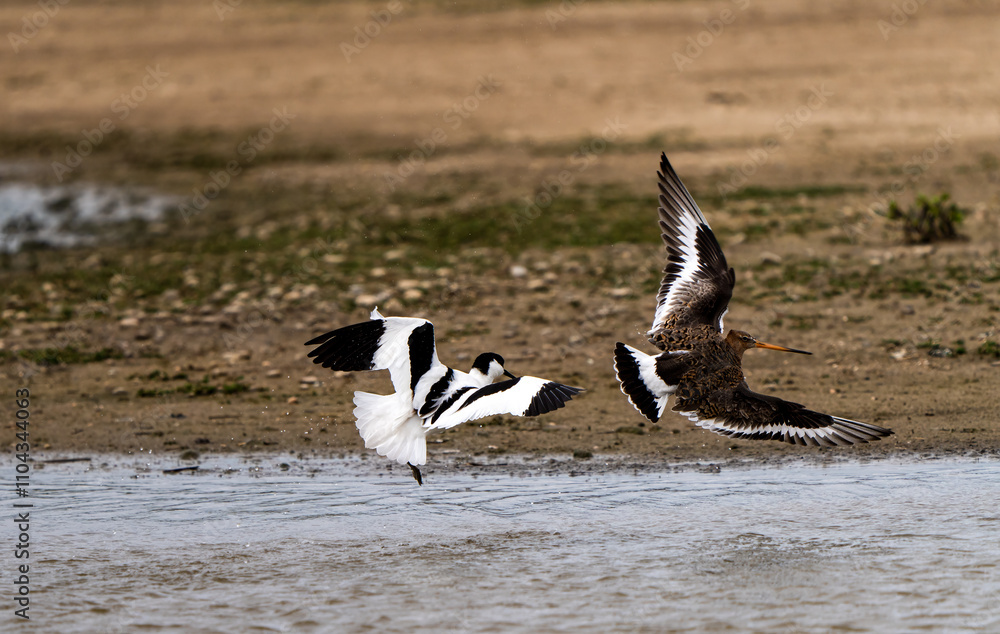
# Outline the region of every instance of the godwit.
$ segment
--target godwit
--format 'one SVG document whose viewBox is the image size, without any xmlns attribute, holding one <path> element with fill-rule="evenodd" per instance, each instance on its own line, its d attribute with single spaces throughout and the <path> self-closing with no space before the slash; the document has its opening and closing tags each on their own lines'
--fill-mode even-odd
<svg viewBox="0 0 1000 634">
<path fill-rule="evenodd" d="M 558 409 L 583 390 L 544 379 L 528 376 L 516 377 L 505 369 L 503 357 L 494 353 L 483 353 L 477 357 L 469 373 L 452 370 L 437 359 L 433 323 L 423 319 L 400 317 L 383 317 L 375 308 L 369 320 L 320 335 L 304 344 L 319 346 L 307 354 L 318 364 L 336 371 L 389 370 L 395 393 L 380 395 L 357 391 L 354 396 L 356 425 L 367 448 L 375 448 L 378 454 L 410 467 L 419 485 L 423 482 L 418 466 L 426 463 L 426 433 L 446 429 L 468 421 L 496 414 L 509 414 L 532 417 Z M 511 379 L 494 383 L 503 374 Z"/>
<path fill-rule="evenodd" d="M 729 267 L 718 242 L 699 208 L 663 153 L 659 173 L 659 222 L 668 257 L 648 340 L 663 352 L 653 357 L 620 342 L 615 347 L 615 366 L 622 390 L 636 409 L 654 423 L 663 415 L 671 395 L 675 397 L 672 410 L 687 417 L 701 427 L 731 437 L 751 439 L 774 439 L 794 444 L 830 446 L 864 443 L 888 436 L 892 431 L 878 426 L 811 411 L 802 405 L 751 391 L 741 368 L 743 352 L 754 347 L 804 354 L 811 353 L 760 342 L 744 331 L 732 330 L 723 337 L 723 323 L 735 282 L 735 270 Z"/>
</svg>

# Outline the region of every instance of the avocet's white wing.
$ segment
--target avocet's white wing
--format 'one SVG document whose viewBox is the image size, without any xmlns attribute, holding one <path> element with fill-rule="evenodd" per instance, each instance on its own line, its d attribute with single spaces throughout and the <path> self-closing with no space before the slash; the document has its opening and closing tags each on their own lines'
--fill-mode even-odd
<svg viewBox="0 0 1000 634">
<path fill-rule="evenodd" d="M 476 389 L 469 387 L 463 388 L 453 394 L 452 398 L 442 403 L 435 413 L 425 420 L 425 426 L 431 429 L 446 429 L 465 422 L 497 414 L 509 414 L 531 417 L 552 411 L 561 407 L 582 389 L 568 386 L 536 377 L 524 376 L 515 379 L 495 383 Z"/>
<path fill-rule="evenodd" d="M 435 374 L 442 374 L 448 370 L 437 358 L 433 325 L 428 320 L 402 317 L 382 317 L 376 309 L 372 313 L 371 320 L 329 332 L 308 341 L 305 345 L 319 345 L 307 354 L 314 362 L 332 370 L 347 371 L 389 370 L 391 379 L 396 392 L 413 394 L 419 380 L 433 369 L 439 370 Z"/>
<path fill-rule="evenodd" d="M 657 297 L 657 306 L 649 336 L 653 336 L 662 329 L 705 324 L 713 326 L 721 333 L 724 319 L 735 283 L 735 271 L 728 267 L 725 256 L 705 217 L 663 153 L 659 173 L 659 211 L 661 234 L 668 253 L 668 261 Z"/>
</svg>

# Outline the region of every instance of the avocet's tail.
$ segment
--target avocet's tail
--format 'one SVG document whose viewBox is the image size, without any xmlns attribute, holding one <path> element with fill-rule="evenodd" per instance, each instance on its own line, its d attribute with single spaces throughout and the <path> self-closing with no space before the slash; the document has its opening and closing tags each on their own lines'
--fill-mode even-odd
<svg viewBox="0 0 1000 634">
<path fill-rule="evenodd" d="M 426 463 L 426 446 L 425 433 L 420 417 L 415 415 L 409 395 L 405 394 L 380 395 L 357 391 L 354 396 L 356 425 L 367 448 L 375 448 L 377 453 L 401 464 L 422 465 Z"/>
</svg>

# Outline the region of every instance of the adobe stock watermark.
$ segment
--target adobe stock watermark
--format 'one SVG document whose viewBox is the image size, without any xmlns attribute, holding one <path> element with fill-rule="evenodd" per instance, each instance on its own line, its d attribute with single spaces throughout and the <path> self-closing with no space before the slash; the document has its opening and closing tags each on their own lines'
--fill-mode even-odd
<svg viewBox="0 0 1000 634">
<path fill-rule="evenodd" d="M 220 22 L 225 20 L 227 15 L 235 11 L 237 7 L 242 4 L 243 0 L 214 0 L 212 5 Z"/>
<path fill-rule="evenodd" d="M 390 0 L 383 9 L 369 11 L 370 19 L 362 25 L 353 27 L 354 36 L 351 41 L 341 41 L 340 49 L 347 62 L 351 62 L 353 57 L 358 55 L 383 33 L 384 29 L 393 21 L 394 16 L 398 16 L 406 8 L 401 0 Z"/>
<path fill-rule="evenodd" d="M 575 13 L 578 7 L 588 0 L 562 0 L 556 10 L 548 9 L 545 14 L 547 22 L 552 30 L 555 31 L 558 24 L 565 22 Z"/>
<path fill-rule="evenodd" d="M 607 330 L 612 317 L 621 313 L 623 309 L 620 299 L 616 297 L 606 297 L 597 308 L 590 308 L 585 311 L 579 311 L 571 318 L 575 320 L 569 330 L 573 333 L 567 341 L 557 343 L 560 359 L 564 360 L 571 354 L 581 350 L 586 351 L 592 337 L 598 336 L 602 332 Z M 651 274 L 655 276 L 659 275 L 658 271 L 652 271 L 642 267 L 637 267 L 629 272 L 626 276 L 615 282 L 615 287 L 632 292 L 641 288 Z"/>
<path fill-rule="evenodd" d="M 765 139 L 762 145 L 747 151 L 748 158 L 741 163 L 739 167 L 731 173 L 729 180 L 716 182 L 718 194 L 724 199 L 744 186 L 748 181 L 760 168 L 768 163 L 772 155 L 779 151 L 782 147 L 778 137 L 771 136 Z M 834 91 L 827 90 L 824 83 L 810 88 L 810 94 L 805 103 L 776 120 L 774 126 L 779 137 L 784 140 L 790 139 L 798 130 L 812 119 L 814 113 L 825 107 L 829 98 L 835 95 Z"/>
<path fill-rule="evenodd" d="M 108 280 L 107 284 L 96 296 L 77 305 L 74 310 L 77 317 L 81 317 L 89 321 L 95 318 L 110 318 L 114 315 L 113 305 L 116 300 L 124 300 L 128 294 L 134 289 L 135 277 L 129 274 L 123 269 L 118 269 Z M 80 345 L 87 340 L 88 332 L 81 323 L 81 319 L 77 318 L 69 321 L 65 329 L 53 334 L 55 348 L 63 348 Z"/>
<path fill-rule="evenodd" d="M 920 181 L 933 164 L 950 151 L 960 136 L 949 127 L 939 127 L 934 141 L 919 152 L 912 155 L 903 165 L 904 176 L 891 182 L 886 190 L 878 195 L 868 208 L 873 211 L 880 209 L 884 212 L 892 200 L 904 191 L 907 184 L 914 185 Z"/>
<path fill-rule="evenodd" d="M 414 140 L 415 149 L 400 159 L 394 172 L 384 173 L 385 192 L 390 194 L 433 155 L 437 149 L 448 141 L 448 132 L 445 127 L 453 131 L 459 129 L 483 103 L 495 94 L 504 85 L 492 75 L 479 77 L 476 88 L 459 102 L 455 103 L 441 115 L 444 125 L 433 129 L 427 136 Z"/>
<path fill-rule="evenodd" d="M 577 175 L 585 171 L 598 161 L 598 156 L 604 153 L 610 144 L 619 139 L 628 125 L 621 122 L 617 115 L 614 119 L 607 118 L 600 136 L 580 146 L 570 158 L 570 163 L 576 170 L 564 169 L 550 178 L 543 179 L 534 196 L 524 198 L 525 206 L 512 217 L 512 222 L 519 234 L 526 225 L 538 218 L 569 186 L 575 182 Z"/>
<path fill-rule="evenodd" d="M 190 222 L 191 218 L 201 212 L 230 185 L 232 179 L 242 173 L 245 167 L 250 165 L 275 139 L 277 134 L 285 130 L 297 116 L 288 112 L 286 107 L 272 109 L 270 121 L 237 145 L 236 152 L 240 160 L 233 159 L 227 162 L 224 169 L 209 173 L 208 179 L 200 186 L 193 187 L 193 195 L 190 200 L 180 205 L 178 209 L 186 222 Z"/>
<path fill-rule="evenodd" d="M 900 2 L 893 3 L 891 11 L 887 19 L 879 19 L 877 22 L 877 27 L 884 41 L 888 41 L 892 33 L 896 32 L 909 21 L 912 16 L 916 14 L 921 7 L 926 4 L 927 0 L 904 0 Z"/>
<path fill-rule="evenodd" d="M 20 33 L 16 33 L 12 31 L 8 32 L 8 40 L 15 54 L 19 54 L 22 48 L 26 46 L 43 29 L 47 26 L 50 22 L 70 0 L 38 0 L 36 4 L 39 10 L 22 17 Z"/>
<path fill-rule="evenodd" d="M 734 23 L 740 14 L 727 7 L 721 10 L 717 17 L 703 22 L 704 29 L 694 36 L 687 37 L 683 52 L 674 52 L 672 58 L 678 70 L 682 73 L 694 65 L 694 60 L 698 59 L 716 40 L 725 31 L 726 27 Z M 750 0 L 730 0 L 741 13 L 750 6 Z"/>
<path fill-rule="evenodd" d="M 857 243 L 869 234 L 870 226 L 878 219 L 885 219 L 891 202 L 905 191 L 907 183 L 915 187 L 935 162 L 950 151 L 959 135 L 949 128 L 939 127 L 934 141 L 919 152 L 914 154 L 904 163 L 903 170 L 907 177 L 894 180 L 889 186 L 876 194 L 876 198 L 865 207 L 860 218 L 846 219 L 841 223 L 841 230 L 852 243 Z"/>
<path fill-rule="evenodd" d="M 92 154 L 108 135 L 116 131 L 118 123 L 110 117 L 103 117 L 95 128 L 82 130 L 80 135 L 84 138 L 74 146 L 66 145 L 66 156 L 64 161 L 52 161 L 51 167 L 58 181 L 62 182 L 64 178 L 82 164 L 84 159 Z M 149 94 L 159 87 L 170 74 L 161 70 L 159 64 L 155 68 L 147 65 L 145 75 L 129 92 L 123 93 L 110 104 L 111 112 L 117 114 L 119 122 L 126 120 L 135 109 L 148 98 Z"/>
</svg>

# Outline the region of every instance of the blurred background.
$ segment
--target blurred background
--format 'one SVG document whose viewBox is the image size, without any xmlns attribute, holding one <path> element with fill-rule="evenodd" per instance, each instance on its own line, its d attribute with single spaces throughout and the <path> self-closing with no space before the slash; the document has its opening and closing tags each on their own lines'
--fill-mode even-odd
<svg viewBox="0 0 1000 634">
<path fill-rule="evenodd" d="M 507 357 L 522 360 L 523 370 L 594 382 L 619 406 L 609 358 L 615 338 L 641 343 L 663 264 L 656 222 L 655 172 L 664 151 L 706 212 L 740 280 L 731 317 L 763 338 L 828 355 L 839 370 L 815 369 L 848 385 L 873 368 L 888 378 L 945 390 L 998 360 L 1000 151 L 1000 5 L 990 1 L 891 2 L 771 0 L 629 2 L 455 1 L 288 2 L 252 0 L 110 2 L 74 1 L 4 3 L 0 114 L 0 352 L 9 376 L 72 366 L 90 398 L 134 409 L 202 393 L 288 400 L 326 383 L 303 365 L 301 343 L 320 330 L 364 318 L 371 307 L 448 321 L 439 334 L 460 361 L 503 338 Z M 853 415 L 885 424 L 902 413 L 865 401 Z M 139 365 L 115 376 L 85 369 L 95 362 Z M 781 370 L 757 376 L 795 396 Z"/>
</svg>

